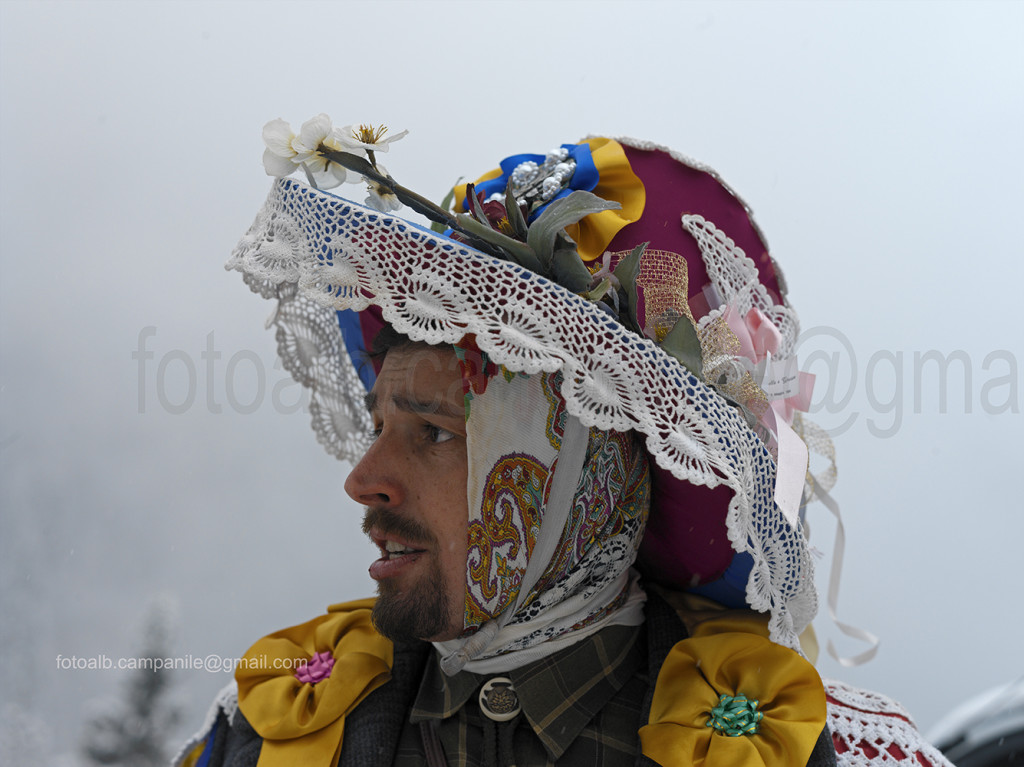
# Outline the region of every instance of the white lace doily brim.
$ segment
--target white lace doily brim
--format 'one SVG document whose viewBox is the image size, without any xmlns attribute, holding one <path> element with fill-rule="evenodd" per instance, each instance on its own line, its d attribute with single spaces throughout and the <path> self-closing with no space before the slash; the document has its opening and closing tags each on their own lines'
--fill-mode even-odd
<svg viewBox="0 0 1024 767">
<path fill-rule="evenodd" d="M 751 553 L 754 563 L 746 590 L 750 607 L 769 614 L 772 640 L 800 651 L 797 637 L 818 609 L 812 563 L 802 530 L 789 525 L 774 502 L 775 464 L 762 442 L 727 402 L 649 340 L 633 334 L 594 304 L 525 269 L 485 254 L 392 215 L 384 214 L 289 179 L 278 179 L 254 223 L 235 250 L 226 267 L 242 272 L 252 290 L 279 302 L 273 321 L 284 366 L 311 391 L 311 410 L 317 438 L 333 456 L 356 462 L 368 444 L 369 424 L 362 402 L 363 387 L 343 344 L 334 311 L 379 306 L 384 319 L 409 338 L 433 344 L 456 342 L 471 332 L 492 361 L 518 373 L 562 372 L 567 409 L 587 427 L 639 431 L 657 465 L 681 480 L 712 487 L 725 483 L 734 493 L 725 522 L 734 550 Z"/>
</svg>

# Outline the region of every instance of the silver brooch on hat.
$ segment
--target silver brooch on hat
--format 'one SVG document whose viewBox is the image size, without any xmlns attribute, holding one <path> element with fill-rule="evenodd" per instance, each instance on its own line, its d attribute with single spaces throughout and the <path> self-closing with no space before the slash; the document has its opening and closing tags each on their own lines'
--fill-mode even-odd
<svg viewBox="0 0 1024 767">
<path fill-rule="evenodd" d="M 544 204 L 552 199 L 568 187 L 576 168 L 576 163 L 569 155 L 569 151 L 562 146 L 547 153 L 544 162 L 539 165 L 534 161 L 524 161 L 515 167 L 509 177 L 512 193 L 519 203 L 535 203 Z"/>
</svg>

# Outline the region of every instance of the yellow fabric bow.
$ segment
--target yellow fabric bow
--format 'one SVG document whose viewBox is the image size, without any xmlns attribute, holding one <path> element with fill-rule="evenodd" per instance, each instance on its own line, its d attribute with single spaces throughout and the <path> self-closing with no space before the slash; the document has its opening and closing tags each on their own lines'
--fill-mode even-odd
<svg viewBox="0 0 1024 767">
<path fill-rule="evenodd" d="M 827 719 L 824 687 L 814 667 L 795 652 L 755 634 L 729 632 L 686 639 L 674 645 L 659 673 L 648 724 L 639 730 L 643 754 L 663 765 L 691 765 L 695 767 L 768 767 L 806 764 Z M 755 734 L 730 737 L 707 725 L 713 708 L 719 704 L 722 694 L 756 699 L 763 717 Z"/>
<path fill-rule="evenodd" d="M 640 219 L 646 203 L 646 193 L 642 182 L 632 170 L 621 144 L 609 138 L 593 138 L 586 141 L 590 148 L 595 165 L 599 173 L 598 185 L 591 191 L 600 198 L 621 204 L 621 209 L 603 211 L 586 216 L 577 223 L 566 227 L 566 234 L 576 243 L 580 258 L 588 264 L 601 256 L 617 233 L 627 225 Z M 600 264 L 595 264 L 592 271 Z"/>
<path fill-rule="evenodd" d="M 389 680 L 393 661 L 393 644 L 373 630 L 369 614 L 375 600 L 366 599 L 330 606 L 327 614 L 305 623 L 276 632 L 256 642 L 241 660 L 235 674 L 238 687 L 239 709 L 263 740 L 257 767 L 283 767 L 300 764 L 310 767 L 333 767 L 340 757 L 345 718 L 368 694 Z M 319 653 L 334 660 L 328 672 L 314 682 L 301 682 L 295 672 Z"/>
</svg>

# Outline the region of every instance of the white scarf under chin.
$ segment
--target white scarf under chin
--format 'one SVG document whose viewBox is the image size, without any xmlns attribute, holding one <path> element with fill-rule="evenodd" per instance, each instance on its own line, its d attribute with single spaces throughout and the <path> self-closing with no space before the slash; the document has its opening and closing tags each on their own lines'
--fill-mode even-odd
<svg viewBox="0 0 1024 767">
<path fill-rule="evenodd" d="M 583 603 L 581 608 L 571 612 L 570 600 L 565 601 L 566 610 L 553 610 L 542 619 L 503 627 L 499 625 L 499 619 L 491 620 L 470 638 L 431 643 L 441 655 L 441 668 L 449 677 L 463 670 L 481 674 L 494 674 L 522 667 L 572 645 L 609 626 L 616 625 L 636 626 L 643 623 L 646 595 L 639 583 L 639 574 L 632 567 L 591 599 Z M 628 590 L 626 598 L 620 607 L 603 618 L 574 631 L 567 631 L 541 643 L 521 649 L 501 652 L 502 648 L 513 644 L 540 629 L 574 625 L 604 606 L 616 598 L 624 589 Z M 479 637 L 476 648 L 469 645 Z"/>
</svg>

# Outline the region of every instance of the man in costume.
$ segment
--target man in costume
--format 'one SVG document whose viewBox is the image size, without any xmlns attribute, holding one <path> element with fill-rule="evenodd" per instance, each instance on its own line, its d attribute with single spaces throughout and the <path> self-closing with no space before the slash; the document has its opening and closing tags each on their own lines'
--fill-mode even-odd
<svg viewBox="0 0 1024 767">
<path fill-rule="evenodd" d="M 897 704 L 819 679 L 810 661 L 817 648 L 806 631 L 818 605 L 801 515 L 809 500 L 826 499 L 832 477 L 808 474 L 808 446 L 828 455 L 828 438 L 798 415 L 807 408 L 812 381 L 796 365 L 797 322 L 778 269 L 746 205 L 707 167 L 648 142 L 594 138 L 538 155 L 515 155 L 439 207 L 398 184 L 376 160 L 397 137 L 365 126 L 336 129 L 323 114 L 294 132 L 280 119 L 265 126 L 265 169 L 277 178 L 267 203 L 229 261 L 254 291 L 279 302 L 274 321 L 282 361 L 310 391 L 314 430 L 329 452 L 354 464 L 345 491 L 366 508 L 363 529 L 382 551 L 370 568 L 379 598 L 331 606 L 326 614 L 256 642 L 178 763 L 188 765 L 467 765 L 808 765 L 902 763 L 938 767 L 946 762 L 920 739 Z M 365 207 L 323 190 L 353 179 L 368 185 Z M 436 224 L 430 231 L 392 214 L 404 204 Z"/>
</svg>

